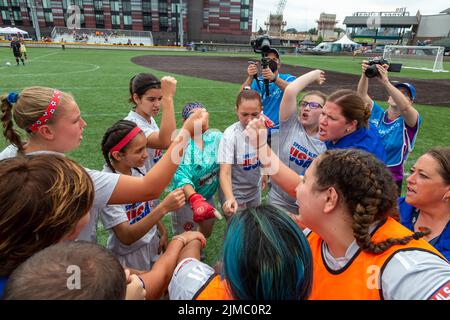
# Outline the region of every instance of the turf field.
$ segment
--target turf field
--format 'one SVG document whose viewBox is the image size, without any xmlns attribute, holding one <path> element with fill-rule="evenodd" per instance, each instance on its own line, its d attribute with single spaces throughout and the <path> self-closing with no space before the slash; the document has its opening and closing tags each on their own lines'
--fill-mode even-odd
<svg viewBox="0 0 450 320">
<path fill-rule="evenodd" d="M 24 87 L 36 85 L 54 87 L 73 94 L 87 123 L 81 147 L 68 155 L 88 168 L 101 169 L 103 162 L 100 147 L 101 136 L 109 126 L 126 115 L 130 109 L 128 102 L 128 81 L 135 74 L 141 72 L 151 72 L 160 77 L 167 74 L 139 66 L 129 61 L 132 57 L 143 55 L 187 55 L 183 53 L 146 52 L 140 51 L 69 49 L 63 51 L 59 48 L 49 49 L 28 48 L 28 60 L 25 66 L 16 67 L 10 48 L 0 47 L 0 93 L 12 91 L 20 92 Z M 175 103 L 177 114 L 177 125 L 181 124 L 180 110 L 184 104 L 194 101 L 200 101 L 207 107 L 210 114 L 210 127 L 218 129 L 222 131 L 236 120 L 233 110 L 235 98 L 240 85 L 173 74 L 178 81 Z M 450 108 L 416 105 L 423 118 L 423 124 L 417 140 L 416 147 L 406 163 L 406 172 L 417 157 L 433 146 L 448 146 L 450 139 Z M 283 63 L 355 74 L 360 74 L 359 57 L 354 60 L 350 57 L 300 56 L 283 56 Z M 225 227 L 224 221 L 218 221 L 213 234 L 208 242 L 206 253 L 208 263 L 212 264 L 218 257 Z M 429 79 L 450 79 L 450 73 L 435 73 L 413 70 L 403 70 L 402 77 Z M 106 234 L 100 229 L 100 239 L 103 244 L 106 240 Z M 7 145 L 2 135 L 0 139 L 0 149 Z M 169 229 L 170 220 L 167 216 L 164 221 Z M 450 62 L 445 62 L 444 67 L 450 71 Z M 260 59 L 257 55 L 247 55 L 252 59 Z M 212 55 L 208 53 L 189 53 L 197 55 Z M 5 66 L 6 61 L 12 62 L 12 66 Z M 425 91 L 416 94 L 427 94 Z M 236 75 L 243 78 L 246 75 Z"/>
</svg>

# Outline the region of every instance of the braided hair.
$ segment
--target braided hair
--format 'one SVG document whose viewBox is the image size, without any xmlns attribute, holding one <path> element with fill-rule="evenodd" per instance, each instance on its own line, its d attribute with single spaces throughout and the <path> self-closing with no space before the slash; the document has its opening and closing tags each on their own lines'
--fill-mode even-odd
<svg viewBox="0 0 450 320">
<path fill-rule="evenodd" d="M 119 120 L 112 126 L 106 131 L 102 139 L 101 145 L 102 151 L 103 156 L 107 165 L 112 171 L 112 172 L 116 173 L 116 171 L 112 164 L 113 158 L 111 157 L 110 150 L 116 145 L 132 130 L 138 125 L 132 121 L 126 120 Z M 127 148 L 129 144 L 128 144 L 118 151 L 124 152 Z M 134 168 L 141 173 L 142 173 L 138 168 Z"/>
<path fill-rule="evenodd" d="M 390 173 L 384 165 L 371 154 L 361 150 L 353 149 L 340 149 L 326 152 L 317 159 L 316 170 L 316 187 L 320 190 L 324 190 L 330 187 L 334 187 L 348 209 L 352 216 L 352 225 L 353 233 L 358 245 L 363 251 L 378 254 L 397 244 L 405 244 L 414 239 L 418 239 L 430 233 L 429 229 L 424 228 L 410 236 L 402 238 L 390 238 L 378 243 L 372 243 L 369 227 L 376 222 L 384 223 L 390 216 L 398 220 L 397 193 L 397 188 Z"/>
</svg>

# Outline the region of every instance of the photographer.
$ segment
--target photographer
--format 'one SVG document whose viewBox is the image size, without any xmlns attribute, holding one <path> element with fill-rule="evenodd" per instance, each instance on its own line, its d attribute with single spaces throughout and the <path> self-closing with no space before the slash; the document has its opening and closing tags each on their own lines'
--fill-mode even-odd
<svg viewBox="0 0 450 320">
<path fill-rule="evenodd" d="M 394 85 L 390 83 L 388 76 L 388 65 L 373 63 L 370 66 L 368 61 L 363 61 L 362 68 L 362 74 L 358 86 L 358 92 L 371 109 L 370 123 L 376 128 L 385 146 L 387 157 L 386 163 L 398 187 L 399 194 L 401 193 L 404 171 L 403 165 L 409 154 L 413 149 L 418 130 L 421 124 L 421 118 L 417 110 L 412 106 L 415 99 L 415 89 L 410 83 L 398 83 Z M 381 106 L 371 99 L 368 93 L 368 87 L 369 81 L 368 74 L 374 76 L 383 86 L 389 95 L 387 103 L 389 106 L 385 111 Z M 369 72 L 365 72 L 368 68 L 372 68 Z"/>
<path fill-rule="evenodd" d="M 260 94 L 262 100 L 264 115 L 268 116 L 275 124 L 274 128 L 269 132 L 272 133 L 273 129 L 278 130 L 279 126 L 279 110 L 284 91 L 288 84 L 296 79 L 295 77 L 289 74 L 283 74 L 279 72 L 281 65 L 279 53 L 276 49 L 270 48 L 267 52 L 266 58 L 269 60 L 269 66 L 262 69 L 262 76 L 258 77 L 258 81 L 254 79 L 254 76 L 258 74 L 258 67 L 257 63 L 252 63 L 248 65 L 247 72 L 248 76 L 244 83 L 242 84 L 241 91 L 247 86 L 249 86 Z M 266 94 L 265 79 L 269 80 L 269 95 Z"/>
</svg>

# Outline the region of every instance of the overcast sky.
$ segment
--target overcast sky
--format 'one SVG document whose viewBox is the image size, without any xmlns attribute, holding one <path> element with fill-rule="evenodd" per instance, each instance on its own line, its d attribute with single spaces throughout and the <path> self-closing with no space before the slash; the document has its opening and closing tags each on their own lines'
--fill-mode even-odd
<svg viewBox="0 0 450 320">
<path fill-rule="evenodd" d="M 284 12 L 284 19 L 287 23 L 285 30 L 288 28 L 295 28 L 299 31 L 304 31 L 317 26 L 316 20 L 318 20 L 321 13 L 323 12 L 337 15 L 338 27 L 344 28 L 342 22 L 346 16 L 351 16 L 354 12 L 365 11 L 363 12 L 382 11 L 395 11 L 396 8 L 407 7 L 407 11 L 412 15 L 416 15 L 418 10 L 424 15 L 436 14 L 450 7 L 450 0 L 444 0 L 419 1 L 413 0 L 355 0 L 351 1 L 347 0 L 288 0 Z M 265 30 L 264 22 L 267 21 L 270 13 L 275 13 L 278 6 L 279 0 L 254 0 L 253 27 L 253 31 L 258 30 L 260 25 Z"/>
</svg>

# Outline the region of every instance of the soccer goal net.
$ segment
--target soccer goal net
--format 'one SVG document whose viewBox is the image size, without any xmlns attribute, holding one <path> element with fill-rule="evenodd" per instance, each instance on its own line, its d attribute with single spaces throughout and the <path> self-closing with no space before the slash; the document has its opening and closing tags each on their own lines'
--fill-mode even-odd
<svg viewBox="0 0 450 320">
<path fill-rule="evenodd" d="M 434 46 L 399 46 L 387 45 L 384 49 L 383 58 L 387 60 L 391 63 L 401 63 L 403 68 L 417 69 L 422 70 L 427 70 L 435 72 L 449 72 L 443 69 L 443 61 L 444 47 Z"/>
</svg>

